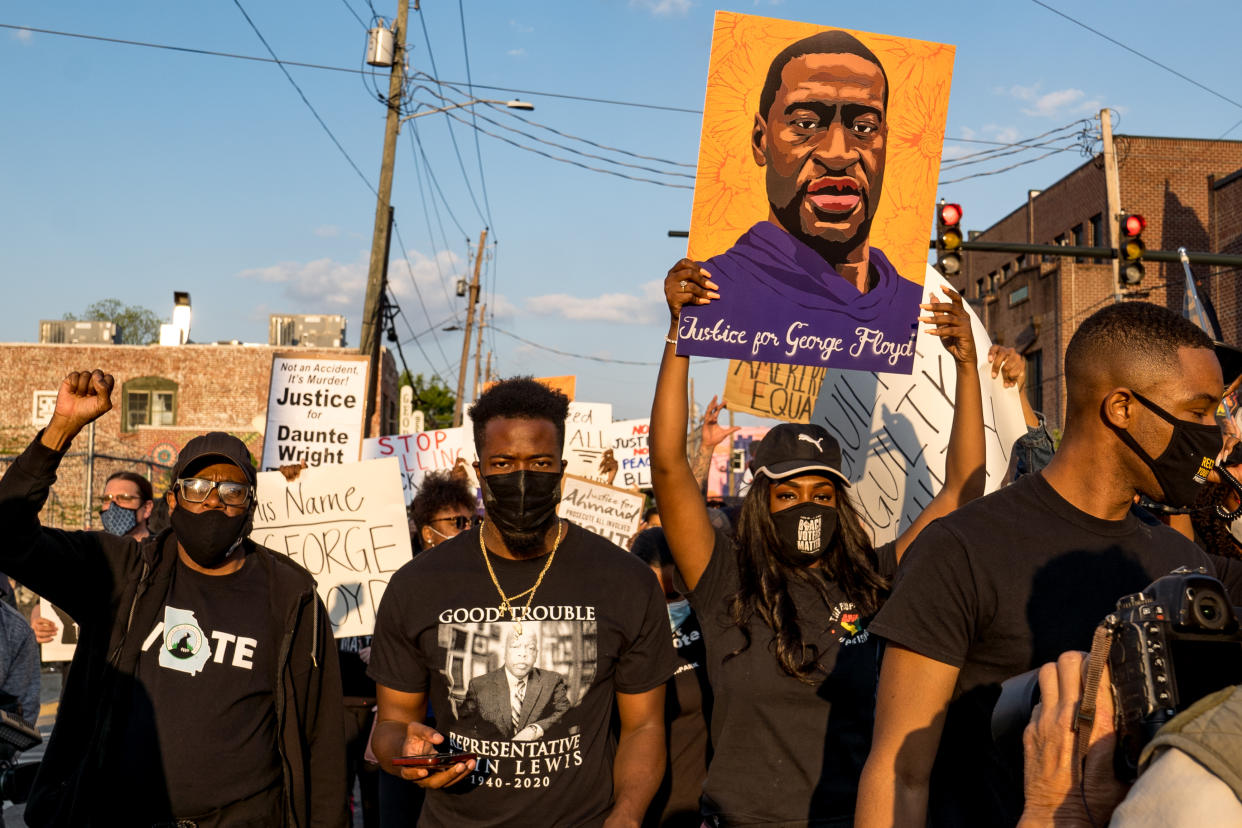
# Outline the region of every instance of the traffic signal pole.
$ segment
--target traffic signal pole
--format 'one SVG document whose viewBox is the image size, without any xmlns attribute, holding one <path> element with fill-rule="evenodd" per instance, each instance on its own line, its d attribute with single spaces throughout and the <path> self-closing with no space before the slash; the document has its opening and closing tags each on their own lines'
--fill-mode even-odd
<svg viewBox="0 0 1242 828">
<path fill-rule="evenodd" d="M 1118 249 L 1111 247 L 1064 246 L 1060 245 L 999 242 L 981 240 L 963 241 L 961 249 L 966 251 L 991 252 L 1082 258 L 1118 259 Z M 1191 263 L 1231 267 L 1242 267 L 1242 255 L 1224 254 L 1191 251 L 1184 254 Z M 1180 262 L 1182 254 L 1178 251 L 1166 251 L 1146 249 L 1141 256 L 1144 261 L 1171 262 Z M 935 250 L 936 243 L 933 239 L 929 244 L 929 249 Z"/>
</svg>

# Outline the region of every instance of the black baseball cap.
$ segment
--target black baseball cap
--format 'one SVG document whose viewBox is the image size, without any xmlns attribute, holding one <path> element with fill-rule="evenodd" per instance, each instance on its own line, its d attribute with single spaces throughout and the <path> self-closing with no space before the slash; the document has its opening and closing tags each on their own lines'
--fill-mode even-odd
<svg viewBox="0 0 1242 828">
<path fill-rule="evenodd" d="M 1242 349 L 1221 341 L 1213 341 L 1213 349 L 1221 366 L 1224 382 L 1226 388 L 1242 375 Z"/>
<path fill-rule="evenodd" d="M 242 441 L 233 435 L 222 432 L 211 432 L 191 439 L 181 451 L 173 468 L 173 480 L 180 479 L 187 468 L 198 460 L 209 457 L 221 459 L 240 467 L 252 487 L 256 482 L 256 472 L 250 452 Z"/>
<path fill-rule="evenodd" d="M 759 443 L 749 467 L 754 475 L 763 474 L 774 481 L 795 475 L 816 471 L 828 472 L 843 485 L 849 488 L 850 482 L 840 470 L 842 455 L 838 441 L 820 425 L 784 423 L 772 428 Z"/>
</svg>

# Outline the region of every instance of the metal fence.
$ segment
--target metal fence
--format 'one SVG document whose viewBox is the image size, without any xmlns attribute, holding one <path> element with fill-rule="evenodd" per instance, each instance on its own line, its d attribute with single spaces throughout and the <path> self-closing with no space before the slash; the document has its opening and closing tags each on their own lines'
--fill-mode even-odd
<svg viewBox="0 0 1242 828">
<path fill-rule="evenodd" d="M 45 526 L 64 529 L 100 529 L 97 499 L 109 477 L 116 472 L 125 471 L 135 472 L 151 481 L 157 501 L 169 485 L 171 465 L 157 462 L 149 457 L 124 457 L 94 452 L 89 450 L 67 453 L 60 463 L 56 479 L 40 517 Z M 0 473 L 6 472 L 16 455 L 0 455 Z"/>
</svg>

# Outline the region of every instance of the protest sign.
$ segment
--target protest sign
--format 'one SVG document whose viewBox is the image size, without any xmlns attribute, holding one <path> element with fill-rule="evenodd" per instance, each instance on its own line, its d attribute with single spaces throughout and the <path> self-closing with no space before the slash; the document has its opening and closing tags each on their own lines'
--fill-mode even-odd
<svg viewBox="0 0 1242 828">
<path fill-rule="evenodd" d="M 648 446 L 649 418 L 613 422 L 608 430 L 610 445 L 619 468 L 614 483 L 620 487 L 630 489 L 648 489 L 652 487 L 650 471 L 650 458 Z M 598 471 L 591 478 L 599 479 Z"/>
<path fill-rule="evenodd" d="M 562 457 L 568 462 L 566 473 L 588 478 L 598 477 L 599 464 L 604 451 L 611 446 L 612 405 L 607 403 L 570 402 Z"/>
<path fill-rule="evenodd" d="M 575 399 L 576 379 L 576 375 L 561 375 L 563 376 L 541 377 L 534 377 L 535 381 L 540 383 L 551 389 L 563 393 L 571 402 Z M 483 389 L 485 391 L 496 385 L 495 381 L 484 384 Z"/>
<path fill-rule="evenodd" d="M 431 471 L 451 470 L 460 458 L 467 461 L 467 473 L 473 483 L 474 473 L 470 465 L 475 459 L 473 437 L 465 427 L 459 427 L 366 439 L 362 442 L 362 460 L 386 457 L 396 457 L 400 465 L 404 497 L 407 505 L 411 502 L 426 474 Z"/>
<path fill-rule="evenodd" d="M 827 428 L 840 442 L 843 454 L 843 472 L 852 483 L 851 496 L 871 528 L 875 544 L 891 541 L 924 509 L 943 484 L 956 384 L 955 361 L 936 337 L 921 331 L 917 339 L 914 371 L 909 375 L 828 370 L 811 421 Z M 985 428 L 987 491 L 993 491 L 1002 485 L 1014 441 L 1027 432 L 1016 388 L 1004 388 L 1002 378 L 992 379 L 987 357 L 990 339 L 968 304 L 979 362 Z M 927 288 L 942 297 L 947 284 L 934 268 L 927 267 Z"/>
<path fill-rule="evenodd" d="M 317 582 L 319 594 L 327 608 L 335 637 L 372 634 L 376 610 L 392 573 L 413 557 L 397 458 L 390 457 L 330 467 L 324 466 L 303 470 L 295 481 L 289 482 L 278 472 L 259 473 L 252 540 L 288 557 L 308 570 Z"/>
<path fill-rule="evenodd" d="M 710 58 L 688 250 L 719 287 L 720 299 L 681 309 L 677 353 L 746 360 L 909 374 L 914 362 L 914 336 L 948 104 L 954 49 L 943 44 L 717 11 Z M 839 93 L 839 77 L 850 77 L 849 98 Z"/>
<path fill-rule="evenodd" d="M 563 479 L 561 499 L 557 509 L 557 515 L 624 547 L 633 535 L 637 533 L 645 501 L 644 495 L 572 475 L 566 474 Z"/>
<path fill-rule="evenodd" d="M 715 447 L 709 462 L 706 493 L 709 498 L 721 498 L 729 495 L 732 480 L 732 491 L 736 494 L 742 493 L 750 478 L 747 472 L 747 467 L 756 443 L 764 437 L 768 431 L 768 427 L 747 426 L 741 427 L 732 435 L 732 441 L 726 439 Z M 741 464 L 739 469 L 734 469 L 734 457 L 736 453 Z"/>
<path fill-rule="evenodd" d="M 722 398 L 730 411 L 798 423 L 809 423 L 827 369 L 823 367 L 802 366 L 773 363 L 745 362 L 731 359 Z"/>
<path fill-rule="evenodd" d="M 345 356 L 330 358 L 310 358 L 289 356 L 278 353 L 273 356 L 261 469 L 270 472 L 282 466 L 305 461 L 308 466 L 349 463 L 359 459 L 366 405 L 367 357 L 362 356 Z"/>
<path fill-rule="evenodd" d="M 54 640 L 41 645 L 41 660 L 45 662 L 62 661 L 71 661 L 74 655 L 79 631 L 78 626 L 68 614 L 56 607 L 44 598 L 40 597 L 39 606 L 40 615 L 43 619 L 52 621 L 58 627 Z"/>
</svg>

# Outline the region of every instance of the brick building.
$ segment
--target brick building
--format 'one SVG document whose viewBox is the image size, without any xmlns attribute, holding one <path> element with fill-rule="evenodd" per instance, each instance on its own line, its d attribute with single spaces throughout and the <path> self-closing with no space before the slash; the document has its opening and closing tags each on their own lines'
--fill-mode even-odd
<svg viewBox="0 0 1242 828">
<path fill-rule="evenodd" d="M 82 507 L 86 501 L 88 470 L 93 493 L 97 496 L 107 478 L 115 471 L 132 470 L 152 479 L 158 495 L 167 484 L 167 474 L 187 440 L 206 431 L 228 431 L 243 440 L 257 460 L 262 454 L 268 391 L 273 357 L 277 352 L 301 358 L 331 358 L 356 353 L 351 349 L 288 349 L 246 344 L 191 344 L 176 346 L 29 344 L 0 344 L 0 472 L 31 441 L 54 407 L 55 395 L 63 376 L 74 370 L 101 368 L 116 377 L 112 411 L 97 421 L 92 449 L 88 432 L 78 436 L 65 460 L 43 518 L 50 525 L 76 529 L 98 520 Z M 381 359 L 380 405 L 373 421 L 373 433 L 395 433 L 397 420 L 397 375 L 391 354 L 384 349 Z"/>
<path fill-rule="evenodd" d="M 1062 358 L 1070 337 L 1080 321 L 1115 298 L 1111 260 L 970 252 L 964 255 L 962 272 L 950 280 L 975 306 L 994 341 L 1020 349 L 1028 358 L 1028 392 L 1036 408 L 1044 412 L 1051 427 L 1060 427 L 1064 406 Z M 1116 135 L 1121 210 L 1145 216 L 1148 225 L 1142 237 L 1148 249 L 1242 252 L 1242 141 L 1229 141 Z M 1025 203 L 973 238 L 979 240 L 1112 247 L 1107 218 L 1105 174 L 1099 154 L 1042 191 L 1030 191 Z M 1239 288 L 1234 269 L 1198 266 L 1193 269 L 1200 293 L 1214 304 L 1225 341 L 1242 343 L 1242 313 Z M 1122 293 L 1124 298 L 1150 301 L 1181 312 L 1185 279 L 1181 264 L 1146 262 L 1143 283 Z"/>
</svg>

